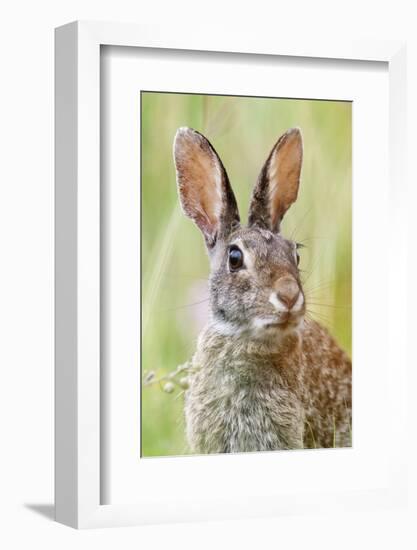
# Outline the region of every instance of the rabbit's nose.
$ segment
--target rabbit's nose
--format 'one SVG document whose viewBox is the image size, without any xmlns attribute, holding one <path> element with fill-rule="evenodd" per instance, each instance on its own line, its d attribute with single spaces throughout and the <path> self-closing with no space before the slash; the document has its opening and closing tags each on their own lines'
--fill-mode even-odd
<svg viewBox="0 0 417 550">
<path fill-rule="evenodd" d="M 300 291 L 298 283 L 291 277 L 282 277 L 276 282 L 275 287 L 276 292 L 277 296 L 282 303 L 290 310 L 294 307 L 300 295 Z"/>
</svg>

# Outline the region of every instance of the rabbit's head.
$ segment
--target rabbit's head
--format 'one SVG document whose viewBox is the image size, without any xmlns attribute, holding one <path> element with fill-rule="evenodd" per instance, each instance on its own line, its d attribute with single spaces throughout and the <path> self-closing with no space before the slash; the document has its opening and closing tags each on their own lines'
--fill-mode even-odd
<svg viewBox="0 0 417 550">
<path fill-rule="evenodd" d="M 273 148 L 262 169 L 252 195 L 247 226 L 241 226 L 236 200 L 223 164 L 210 142 L 201 134 L 189 128 L 180 128 L 177 132 L 174 144 L 174 154 L 180 200 L 185 214 L 195 222 L 203 234 L 209 254 L 211 266 L 210 285 L 210 298 L 213 321 L 222 333 L 232 335 L 246 333 L 261 338 L 295 330 L 299 325 L 305 313 L 305 301 L 299 274 L 297 244 L 281 235 L 280 227 L 283 216 L 297 197 L 302 161 L 302 138 L 299 129 L 291 129 L 281 136 Z"/>
</svg>

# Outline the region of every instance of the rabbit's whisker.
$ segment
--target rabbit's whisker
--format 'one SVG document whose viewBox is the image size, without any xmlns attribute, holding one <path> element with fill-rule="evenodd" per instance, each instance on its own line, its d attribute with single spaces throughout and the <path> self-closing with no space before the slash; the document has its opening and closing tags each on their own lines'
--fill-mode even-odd
<svg viewBox="0 0 417 550">
<path fill-rule="evenodd" d="M 197 281 L 203 281 L 208 282 L 208 278 L 206 277 L 196 277 L 195 275 L 189 274 L 183 274 L 179 275 L 175 275 L 171 276 L 171 280 L 176 280 L 191 279 Z"/>
<path fill-rule="evenodd" d="M 334 280 L 330 280 L 332 281 L 324 281 L 321 283 L 311 287 L 305 287 L 304 289 L 306 293 L 312 292 L 317 290 L 329 287 L 329 288 L 337 282 Z"/>
<path fill-rule="evenodd" d="M 304 243 L 316 240 L 329 240 L 329 237 L 315 236 L 311 237 L 310 237 L 303 239 L 298 239 L 298 243 L 299 241 L 301 244 L 305 244 Z"/>
<path fill-rule="evenodd" d="M 327 316 L 321 313 L 307 309 L 306 311 L 306 315 L 311 319 L 313 320 L 317 320 L 317 319 L 325 322 L 326 323 L 331 323 L 331 319 Z"/>
<path fill-rule="evenodd" d="M 290 238 L 292 240 L 294 240 L 297 232 L 298 231 L 300 230 L 306 219 L 313 209 L 312 205 L 303 215 L 300 219 L 295 225 Z M 302 243 L 302 241 L 299 242 Z"/>
<path fill-rule="evenodd" d="M 337 305 L 331 304 L 317 303 L 308 301 L 308 304 L 313 306 L 324 307 L 339 309 L 351 309 L 351 305 Z"/>
<path fill-rule="evenodd" d="M 193 307 L 207 302 L 211 298 L 205 298 L 205 299 L 195 302 L 188 304 L 186 304 L 170 308 L 165 308 L 158 311 L 161 313 L 169 311 L 174 311 L 190 307 Z"/>
</svg>

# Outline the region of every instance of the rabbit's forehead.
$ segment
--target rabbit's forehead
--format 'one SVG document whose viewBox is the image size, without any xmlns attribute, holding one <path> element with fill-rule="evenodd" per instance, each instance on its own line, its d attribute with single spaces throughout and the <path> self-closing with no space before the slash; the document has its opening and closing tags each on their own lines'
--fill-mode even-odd
<svg viewBox="0 0 417 550">
<path fill-rule="evenodd" d="M 289 254 L 292 254 L 294 246 L 292 242 L 286 239 L 279 234 L 274 234 L 268 231 L 262 230 L 256 230 L 246 229 L 232 236 L 229 244 L 239 246 L 245 253 L 250 255 L 252 261 L 256 264 L 281 262 L 287 258 Z"/>
</svg>

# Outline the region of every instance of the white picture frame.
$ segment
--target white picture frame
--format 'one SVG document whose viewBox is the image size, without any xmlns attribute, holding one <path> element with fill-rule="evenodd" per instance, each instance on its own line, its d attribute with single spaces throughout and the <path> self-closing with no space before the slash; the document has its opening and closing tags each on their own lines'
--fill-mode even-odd
<svg viewBox="0 0 417 550">
<path fill-rule="evenodd" d="M 389 247 L 390 258 L 397 271 L 405 270 L 405 246 L 398 247 L 399 242 L 405 243 L 404 167 L 405 135 L 405 45 L 400 42 L 372 41 L 335 43 L 280 40 L 270 36 L 251 36 L 244 32 L 216 32 L 215 38 L 209 28 L 196 28 L 186 36 L 177 36 L 175 29 L 108 23 L 75 22 L 56 29 L 56 347 L 56 521 L 78 528 L 128 525 L 152 522 L 258 516 L 333 507 L 387 505 L 393 506 L 405 499 L 406 479 L 402 469 L 404 461 L 404 433 L 406 373 L 406 345 L 400 346 L 395 377 L 390 377 L 390 400 L 395 407 L 398 430 L 395 437 L 396 447 L 389 455 L 390 473 L 384 490 L 363 491 L 355 495 L 341 492 L 335 496 L 300 493 L 288 494 L 284 500 L 256 502 L 256 510 L 243 504 L 230 510 L 220 501 L 210 501 L 194 513 L 185 515 L 184 508 L 176 504 L 176 495 L 167 495 L 165 506 L 149 504 L 146 509 L 136 504 L 101 504 L 101 447 L 100 355 L 100 46 L 105 45 L 245 54 L 258 54 L 299 58 L 324 58 L 336 60 L 381 61 L 388 63 L 389 79 L 389 138 L 391 215 L 389 242 L 398 245 Z M 404 301 L 389 298 L 390 315 L 404 319 Z"/>
</svg>

